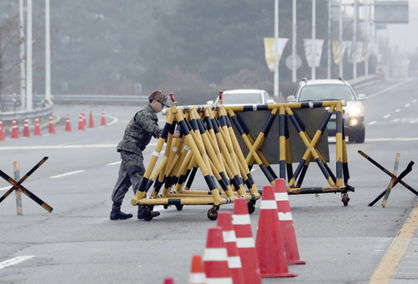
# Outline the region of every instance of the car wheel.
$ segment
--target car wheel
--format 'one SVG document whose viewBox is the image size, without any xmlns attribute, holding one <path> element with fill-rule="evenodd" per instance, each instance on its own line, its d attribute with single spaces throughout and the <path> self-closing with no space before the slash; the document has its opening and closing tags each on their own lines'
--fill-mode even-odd
<svg viewBox="0 0 418 284">
<path fill-rule="evenodd" d="M 363 127 L 359 129 L 351 132 L 349 136 L 349 142 L 351 142 L 364 143 L 365 137 L 365 127 Z"/>
</svg>

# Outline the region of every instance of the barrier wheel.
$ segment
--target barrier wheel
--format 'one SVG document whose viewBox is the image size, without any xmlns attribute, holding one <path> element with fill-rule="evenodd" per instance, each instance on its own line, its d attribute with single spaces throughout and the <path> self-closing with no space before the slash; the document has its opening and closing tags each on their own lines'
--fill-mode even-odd
<svg viewBox="0 0 418 284">
<path fill-rule="evenodd" d="M 144 216 L 144 220 L 147 221 L 151 221 L 153 218 L 153 211 L 151 207 L 147 206 L 145 209 Z"/>
<path fill-rule="evenodd" d="M 208 210 L 207 215 L 210 220 L 216 220 L 218 215 L 217 210 L 217 208 L 213 207 L 212 208 Z"/>
<path fill-rule="evenodd" d="M 253 201 L 249 201 L 247 204 L 248 210 L 250 215 L 251 214 L 255 211 L 255 202 Z"/>
<path fill-rule="evenodd" d="M 183 207 L 183 205 L 181 204 L 179 205 L 175 205 L 177 210 L 178 211 L 182 211 Z"/>
<path fill-rule="evenodd" d="M 348 193 L 342 193 L 342 199 L 341 201 L 343 202 L 344 206 L 347 206 L 349 202 L 350 198 L 348 197 Z"/>
<path fill-rule="evenodd" d="M 164 207 L 163 205 L 164 209 L 168 209 L 169 205 L 164 205 Z"/>
</svg>

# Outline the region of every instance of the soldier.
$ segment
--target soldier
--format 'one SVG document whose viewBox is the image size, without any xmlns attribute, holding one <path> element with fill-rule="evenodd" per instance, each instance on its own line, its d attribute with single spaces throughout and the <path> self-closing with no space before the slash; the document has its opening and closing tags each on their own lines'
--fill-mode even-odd
<svg viewBox="0 0 418 284">
<path fill-rule="evenodd" d="M 158 119 L 156 113 L 162 111 L 163 107 L 167 105 L 167 96 L 160 91 L 155 91 L 149 95 L 149 104 L 141 108 L 130 121 L 127 126 L 122 140 L 117 146 L 117 150 L 120 154 L 122 159 L 119 172 L 119 176 L 112 194 L 112 199 L 113 203 L 110 215 L 110 220 L 128 219 L 134 215 L 122 212 L 120 209 L 123 199 L 130 186 L 132 185 L 134 193 L 139 189 L 145 170 L 143 163 L 143 156 L 142 152 L 150 141 L 152 136 L 157 138 L 161 135 L 161 130 L 158 126 Z M 138 219 L 143 219 L 144 208 L 139 205 L 138 212 Z M 153 214 L 154 217 L 161 215 L 157 210 Z M 179 136 L 179 133 L 175 131 L 174 136 Z"/>
</svg>

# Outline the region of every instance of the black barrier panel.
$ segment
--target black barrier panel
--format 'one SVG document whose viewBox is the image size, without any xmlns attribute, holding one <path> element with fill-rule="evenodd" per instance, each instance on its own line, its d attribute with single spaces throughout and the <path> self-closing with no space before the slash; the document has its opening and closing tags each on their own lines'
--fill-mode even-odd
<svg viewBox="0 0 418 284">
<path fill-rule="evenodd" d="M 314 109 L 293 109 L 293 111 L 306 128 L 306 131 L 311 139 L 320 127 L 321 123 L 328 114 L 327 110 L 324 108 L 316 108 Z M 235 112 L 235 113 L 245 125 L 243 128 L 248 128 L 250 134 L 255 140 L 264 126 L 271 112 L 270 110 L 256 111 Z M 262 151 L 270 164 L 279 164 L 279 114 L 277 114 L 272 126 L 264 141 Z M 288 116 L 287 117 L 287 125 L 289 130 L 290 146 L 291 150 L 292 162 L 299 163 L 306 150 L 306 147 L 303 143 L 296 129 Z M 325 130 L 321 137 L 317 148 L 326 160 L 329 163 L 328 133 Z M 232 124 L 236 137 L 237 137 L 241 148 L 245 156 L 247 156 L 249 151 L 234 123 Z"/>
</svg>

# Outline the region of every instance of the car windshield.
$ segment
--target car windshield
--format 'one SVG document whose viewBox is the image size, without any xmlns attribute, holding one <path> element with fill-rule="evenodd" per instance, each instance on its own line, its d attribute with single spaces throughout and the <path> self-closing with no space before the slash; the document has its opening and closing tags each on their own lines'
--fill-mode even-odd
<svg viewBox="0 0 418 284">
<path fill-rule="evenodd" d="M 262 97 L 260 93 L 224 93 L 223 96 L 223 104 L 262 104 Z"/>
<path fill-rule="evenodd" d="M 314 101 L 335 100 L 340 100 L 351 101 L 355 100 L 353 93 L 349 87 L 345 85 L 329 84 L 323 84 L 319 85 L 312 85 L 303 87 L 299 95 L 298 101 Z"/>
</svg>

